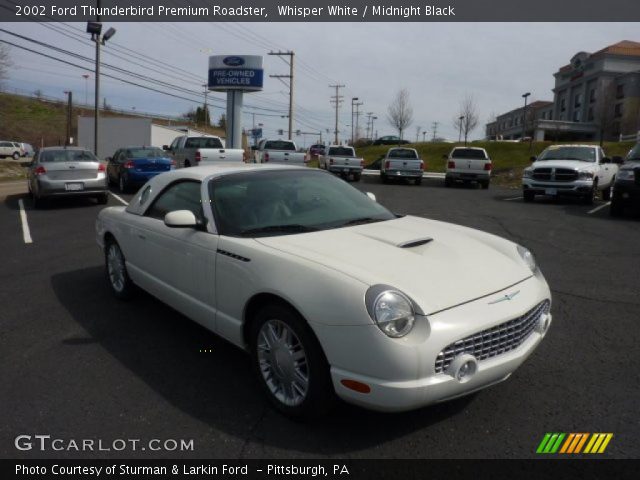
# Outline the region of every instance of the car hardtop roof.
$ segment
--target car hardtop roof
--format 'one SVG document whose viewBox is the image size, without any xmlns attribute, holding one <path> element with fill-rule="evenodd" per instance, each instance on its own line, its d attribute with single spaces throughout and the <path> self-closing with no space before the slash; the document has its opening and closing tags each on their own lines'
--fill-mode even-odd
<svg viewBox="0 0 640 480">
<path fill-rule="evenodd" d="M 467 146 L 469 147 L 463 146 L 457 146 L 453 148 L 454 150 L 459 149 L 463 149 L 480 150 L 485 151 L 485 149 L 481 147 L 473 147 Z"/>
<path fill-rule="evenodd" d="M 554 144 L 548 146 L 547 149 L 553 148 L 568 147 L 575 147 L 594 148 L 599 148 L 599 145 L 581 144 Z"/>
<path fill-rule="evenodd" d="M 283 170 L 314 170 L 304 167 L 291 165 L 269 164 L 235 163 L 233 162 L 221 162 L 214 165 L 203 165 L 195 167 L 184 168 L 173 170 L 164 174 L 166 177 L 170 176 L 174 179 L 185 178 L 197 179 L 202 180 L 210 176 L 219 176 L 232 173 L 238 173 L 252 171 Z"/>
</svg>

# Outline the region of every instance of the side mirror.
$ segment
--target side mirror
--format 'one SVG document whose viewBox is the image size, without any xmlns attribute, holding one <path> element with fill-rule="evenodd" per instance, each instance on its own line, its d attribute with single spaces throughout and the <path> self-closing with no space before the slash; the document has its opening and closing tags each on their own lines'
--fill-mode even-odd
<svg viewBox="0 0 640 480">
<path fill-rule="evenodd" d="M 611 158 L 607 157 L 603 157 L 601 161 L 602 164 L 608 164 L 612 163 L 612 162 Z"/>
<path fill-rule="evenodd" d="M 170 151 L 170 147 L 167 145 L 163 145 L 162 148 L 165 151 Z"/>
<path fill-rule="evenodd" d="M 370 192 L 366 192 L 366 196 L 368 197 L 375 202 L 377 202 L 376 196 L 372 193 Z"/>
<path fill-rule="evenodd" d="M 179 210 L 170 212 L 165 215 L 164 220 L 165 225 L 171 228 L 197 228 L 199 224 L 195 216 L 192 211 L 186 210 Z"/>
<path fill-rule="evenodd" d="M 624 163 L 624 161 L 622 157 L 620 156 L 613 156 L 612 159 L 612 163 L 620 165 Z"/>
<path fill-rule="evenodd" d="M 530 159 L 531 162 L 535 162 L 537 159 L 537 157 L 535 156 L 531 156 Z"/>
<path fill-rule="evenodd" d="M 112 157 L 106 157 L 105 160 L 106 162 L 110 162 L 112 161 Z"/>
</svg>

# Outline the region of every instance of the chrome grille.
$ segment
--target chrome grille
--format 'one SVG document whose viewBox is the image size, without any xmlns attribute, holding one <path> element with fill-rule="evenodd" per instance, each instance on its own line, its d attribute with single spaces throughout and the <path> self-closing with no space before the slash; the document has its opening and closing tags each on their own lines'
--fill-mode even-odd
<svg viewBox="0 0 640 480">
<path fill-rule="evenodd" d="M 569 182 L 574 181 L 578 179 L 578 174 L 576 170 L 570 169 L 557 168 L 555 171 L 555 180 L 561 182 Z"/>
<path fill-rule="evenodd" d="M 552 169 L 550 168 L 538 168 L 534 170 L 533 174 L 533 178 L 537 180 L 549 181 L 551 179 L 551 175 Z"/>
<path fill-rule="evenodd" d="M 435 373 L 443 373 L 456 356 L 464 353 L 473 355 L 479 361 L 499 355 L 515 349 L 521 345 L 531 334 L 542 313 L 548 313 L 550 302 L 546 300 L 537 305 L 522 316 L 464 338 L 453 343 L 444 348 L 437 356 L 435 364 Z"/>
<path fill-rule="evenodd" d="M 533 173 L 533 179 L 541 181 L 562 182 L 570 182 L 574 181 L 578 179 L 578 172 L 572 169 L 558 168 L 553 168 L 545 167 L 543 168 L 536 168 Z"/>
</svg>

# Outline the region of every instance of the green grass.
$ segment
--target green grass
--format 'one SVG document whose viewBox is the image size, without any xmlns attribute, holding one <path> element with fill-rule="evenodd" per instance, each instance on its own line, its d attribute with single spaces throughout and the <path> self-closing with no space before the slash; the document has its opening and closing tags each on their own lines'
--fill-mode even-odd
<svg viewBox="0 0 640 480">
<path fill-rule="evenodd" d="M 8 161 L 0 160 L 0 182 L 13 181 L 24 179 L 26 179 L 26 168 L 19 163 Z"/>
<path fill-rule="evenodd" d="M 510 186 L 519 186 L 523 169 L 530 165 L 530 157 L 538 155 L 548 146 L 559 142 L 533 142 L 530 146 L 529 142 L 473 142 L 467 146 L 485 148 L 493 162 L 493 176 L 492 181 L 496 184 Z M 449 153 L 453 147 L 461 144 L 427 142 L 407 145 L 407 147 L 416 149 L 421 157 L 426 163 L 426 170 L 430 172 L 446 172 L 446 161 L 442 156 Z M 368 165 L 387 152 L 393 146 L 368 146 L 356 148 L 357 154 L 365 159 L 365 165 Z M 605 142 L 604 149 L 608 156 L 625 156 L 635 142 Z M 598 142 L 583 142 L 596 144 Z"/>
</svg>

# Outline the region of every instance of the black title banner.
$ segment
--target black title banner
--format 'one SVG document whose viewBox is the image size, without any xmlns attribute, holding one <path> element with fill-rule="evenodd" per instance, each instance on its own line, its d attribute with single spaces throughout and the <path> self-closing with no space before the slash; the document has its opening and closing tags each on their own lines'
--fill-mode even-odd
<svg viewBox="0 0 640 480">
<path fill-rule="evenodd" d="M 390 1 L 352 0 L 346 1 L 318 0 L 291 1 L 287 0 L 48 0 L 0 0 L 0 22 L 50 21 L 83 22 L 98 19 L 111 22 L 292 22 L 481 22 L 605 22 L 640 21 L 640 10 L 637 0 L 511 0 L 460 0 Z"/>
</svg>

